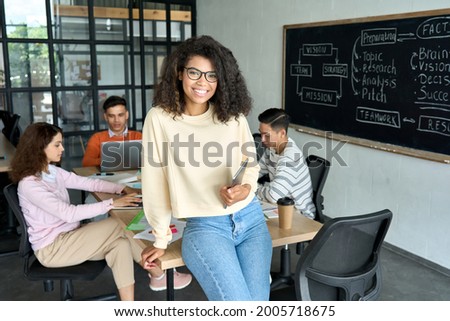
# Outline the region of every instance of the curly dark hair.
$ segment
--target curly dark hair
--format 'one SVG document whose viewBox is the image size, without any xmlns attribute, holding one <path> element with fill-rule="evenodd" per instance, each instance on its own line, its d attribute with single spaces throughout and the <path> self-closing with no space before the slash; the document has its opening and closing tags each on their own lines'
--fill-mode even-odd
<svg viewBox="0 0 450 321">
<path fill-rule="evenodd" d="M 18 145 L 11 163 L 11 170 L 9 175 L 13 183 L 17 183 L 24 178 L 31 175 L 37 175 L 45 169 L 48 163 L 47 161 L 47 157 L 44 150 L 57 134 L 59 133 L 63 134 L 62 129 L 58 126 L 43 122 L 40 122 L 29 125 L 21 136 Z"/>
<path fill-rule="evenodd" d="M 162 66 L 161 75 L 161 80 L 158 84 L 153 102 L 153 106 L 157 106 L 161 107 L 166 111 L 176 116 L 180 116 L 184 111 L 185 105 L 185 101 L 182 83 L 179 79 L 179 73 L 182 72 L 190 59 L 195 56 L 200 56 L 210 60 L 218 77 L 216 93 L 209 101 L 215 105 L 215 115 L 219 121 L 225 123 L 233 117 L 236 118 L 243 114 L 248 115 L 252 107 L 252 101 L 245 82 L 235 58 L 230 50 L 209 36 L 200 36 L 191 38 L 181 43 L 167 59 Z"/>
</svg>

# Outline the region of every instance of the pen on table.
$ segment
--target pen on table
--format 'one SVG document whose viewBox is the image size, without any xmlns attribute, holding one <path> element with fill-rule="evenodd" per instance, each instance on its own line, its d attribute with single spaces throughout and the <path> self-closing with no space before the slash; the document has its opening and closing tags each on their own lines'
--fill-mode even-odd
<svg viewBox="0 0 450 321">
<path fill-rule="evenodd" d="M 94 175 L 99 176 L 111 176 L 115 174 L 113 173 L 97 173 Z"/>
</svg>

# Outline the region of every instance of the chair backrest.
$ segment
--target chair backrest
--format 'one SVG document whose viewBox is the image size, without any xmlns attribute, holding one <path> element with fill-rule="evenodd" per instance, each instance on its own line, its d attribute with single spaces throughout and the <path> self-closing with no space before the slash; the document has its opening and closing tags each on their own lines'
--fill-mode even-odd
<svg viewBox="0 0 450 321">
<path fill-rule="evenodd" d="M 254 133 L 252 134 L 255 144 L 256 149 L 257 157 L 258 162 L 259 160 L 262 156 L 264 152 L 265 148 L 263 144 L 262 143 L 261 134 L 259 133 Z"/>
<path fill-rule="evenodd" d="M 3 122 L 4 126 L 2 130 L 3 133 L 11 143 L 15 146 L 18 144 L 21 132 L 19 124 L 20 118 L 21 116 L 18 114 L 12 114 L 7 111 L 0 111 L 0 116 Z"/>
<path fill-rule="evenodd" d="M 4 189 L 4 194 L 6 198 L 10 208 L 13 212 L 15 216 L 18 221 L 21 228 L 21 234 L 19 250 L 19 255 L 26 258 L 30 257 L 33 253 L 33 251 L 30 243 L 28 237 L 27 225 L 24 216 L 20 207 L 17 191 L 17 184 L 8 184 Z"/>
<path fill-rule="evenodd" d="M 313 201 L 316 207 L 316 215 L 315 220 L 323 223 L 324 221 L 323 211 L 324 207 L 323 203 L 324 199 L 322 193 L 330 167 L 330 162 L 324 158 L 314 155 L 310 155 L 306 158 L 306 162 L 309 169 L 313 191 Z"/>
<path fill-rule="evenodd" d="M 386 209 L 378 212 L 358 216 L 334 218 L 327 221 L 310 243 L 300 257 L 296 268 L 295 281 L 296 295 L 298 300 L 318 300 L 322 301 L 345 300 L 375 300 L 379 295 L 381 284 L 381 269 L 379 261 L 380 250 L 392 218 L 392 212 Z"/>
</svg>

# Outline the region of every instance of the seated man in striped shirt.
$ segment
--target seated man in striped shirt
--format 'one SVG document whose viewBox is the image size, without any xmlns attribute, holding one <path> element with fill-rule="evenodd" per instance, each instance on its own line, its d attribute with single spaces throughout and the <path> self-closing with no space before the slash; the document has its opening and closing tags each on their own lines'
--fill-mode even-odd
<svg viewBox="0 0 450 321">
<path fill-rule="evenodd" d="M 260 168 L 259 176 L 262 177 L 268 175 L 268 181 L 263 182 L 258 186 L 257 195 L 261 200 L 272 203 L 276 203 L 278 199 L 286 196 L 294 199 L 296 208 L 305 216 L 314 220 L 316 209 L 312 199 L 313 193 L 309 171 L 302 152 L 295 143 L 287 134 L 290 117 L 282 109 L 274 108 L 270 108 L 259 115 L 258 119 L 260 123 L 259 130 L 261 135 L 262 143 L 266 148 L 259 162 Z"/>
</svg>

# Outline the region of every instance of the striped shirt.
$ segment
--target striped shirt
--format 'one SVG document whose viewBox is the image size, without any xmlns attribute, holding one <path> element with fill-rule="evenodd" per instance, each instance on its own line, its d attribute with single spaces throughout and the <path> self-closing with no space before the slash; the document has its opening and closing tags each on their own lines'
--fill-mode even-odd
<svg viewBox="0 0 450 321">
<path fill-rule="evenodd" d="M 309 170 L 306 164 L 302 152 L 291 138 L 289 137 L 287 145 L 281 154 L 277 154 L 273 148 L 266 148 L 259 162 L 260 168 L 259 176 L 269 175 L 270 181 L 258 186 L 257 195 L 260 199 L 272 203 L 276 203 L 278 199 L 287 196 L 295 200 L 295 207 L 305 216 L 314 220 L 316 209 L 312 200 L 313 192 Z"/>
</svg>

